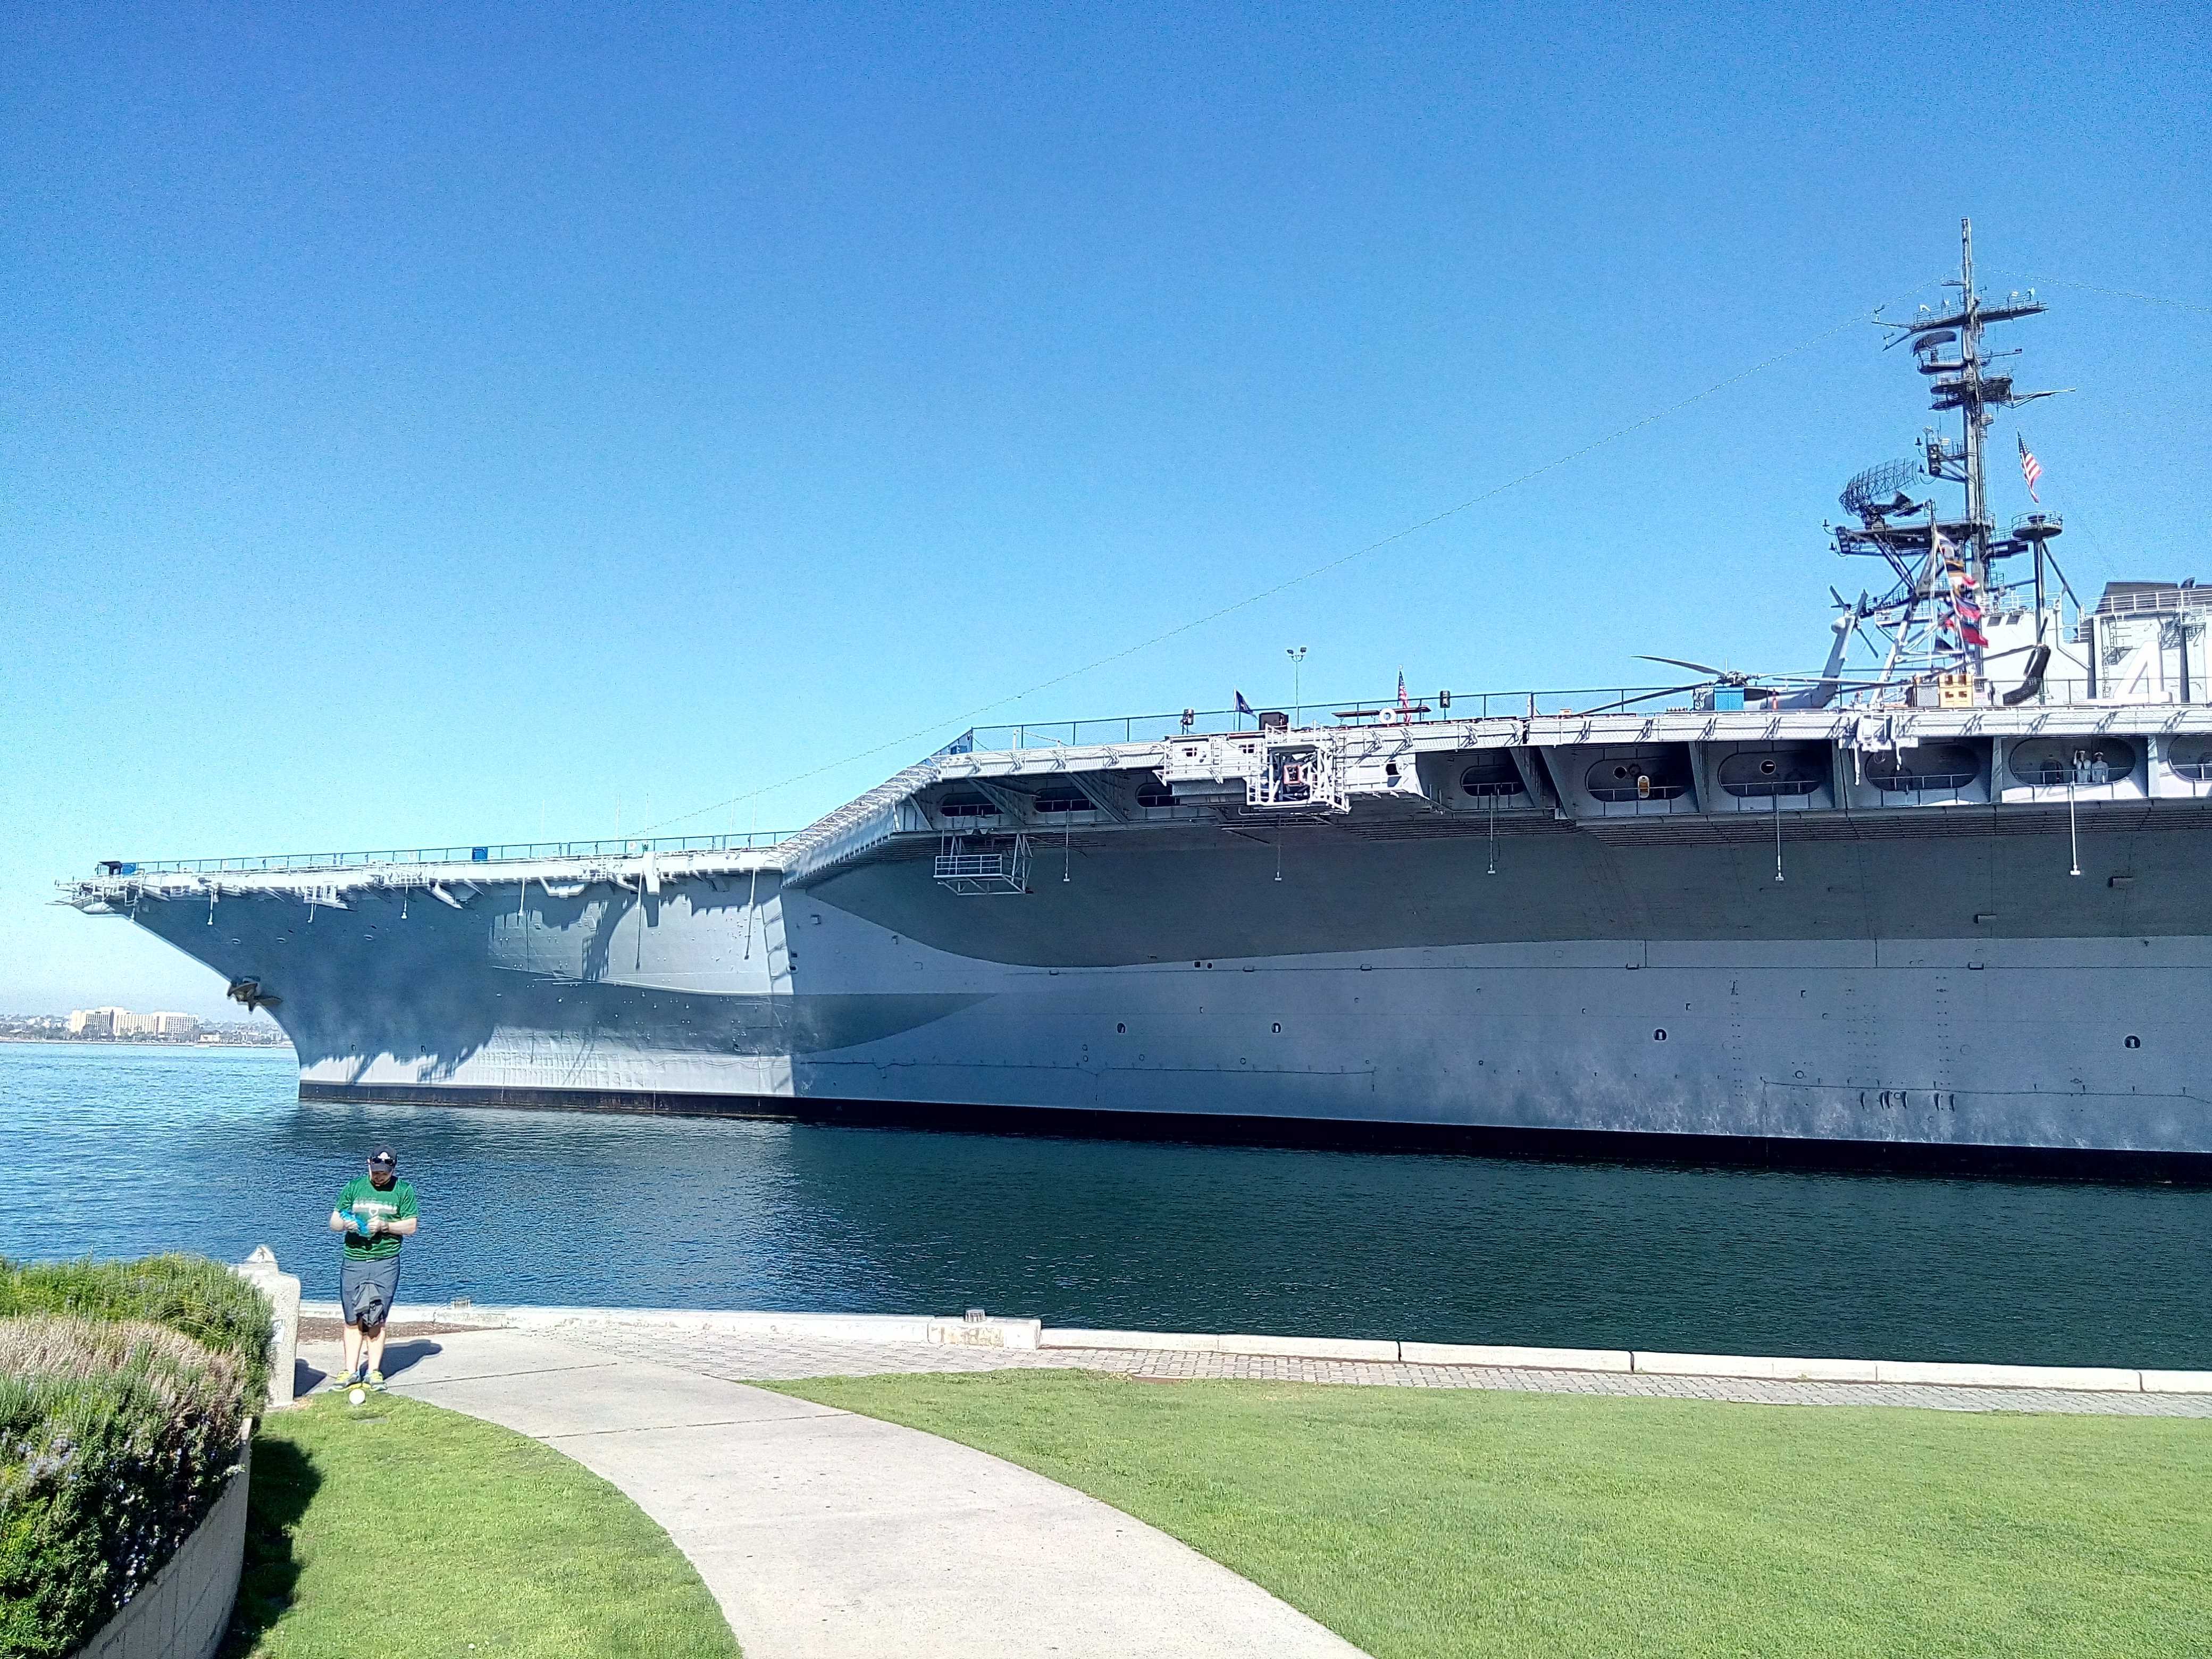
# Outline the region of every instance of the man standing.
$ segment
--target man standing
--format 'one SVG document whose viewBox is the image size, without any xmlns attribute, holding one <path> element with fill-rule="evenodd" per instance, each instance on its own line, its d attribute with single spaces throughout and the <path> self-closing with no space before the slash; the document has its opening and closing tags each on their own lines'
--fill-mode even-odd
<svg viewBox="0 0 2212 1659">
<path fill-rule="evenodd" d="M 381 1368 L 387 1320 L 396 1299 L 402 1239 L 415 1235 L 418 1225 L 416 1193 L 410 1183 L 396 1179 L 396 1155 L 387 1147 L 380 1147 L 369 1157 L 367 1176 L 356 1176 L 345 1185 L 330 1218 L 330 1230 L 344 1234 L 340 1281 L 340 1301 L 347 1382 L 380 1390 L 384 1383 Z"/>
</svg>

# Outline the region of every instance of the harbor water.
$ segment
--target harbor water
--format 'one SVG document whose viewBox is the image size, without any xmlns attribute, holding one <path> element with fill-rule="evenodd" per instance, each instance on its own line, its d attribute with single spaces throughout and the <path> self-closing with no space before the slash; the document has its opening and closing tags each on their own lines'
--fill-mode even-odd
<svg viewBox="0 0 2212 1659">
<path fill-rule="evenodd" d="M 1748 1353 L 2212 1368 L 2212 1190 L 2185 1186 L 1638 1166 L 817 1127 L 788 1123 L 299 1103 L 289 1050 L 179 1050 L 100 1045 L 0 1044 L 0 1255 L 19 1260 L 188 1249 L 232 1261 L 265 1242 L 317 1297 L 336 1295 L 336 1243 L 325 1226 L 337 1193 L 376 1142 L 392 1145 L 421 1197 L 423 1227 L 405 1250 L 402 1300 L 945 1313 L 974 1307 L 1061 1324 Z"/>
</svg>

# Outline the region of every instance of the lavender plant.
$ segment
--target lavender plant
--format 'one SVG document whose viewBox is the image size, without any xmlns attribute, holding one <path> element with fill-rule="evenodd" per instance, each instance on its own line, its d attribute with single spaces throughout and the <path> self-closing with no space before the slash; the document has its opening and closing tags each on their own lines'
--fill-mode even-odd
<svg viewBox="0 0 2212 1659">
<path fill-rule="evenodd" d="M 104 1322 L 64 1314 L 0 1318 L 0 1659 L 57 1659 L 71 1652 L 153 1578 L 204 1517 L 238 1460 L 249 1391 L 244 1366 L 179 1331 L 143 1321 Z"/>
</svg>

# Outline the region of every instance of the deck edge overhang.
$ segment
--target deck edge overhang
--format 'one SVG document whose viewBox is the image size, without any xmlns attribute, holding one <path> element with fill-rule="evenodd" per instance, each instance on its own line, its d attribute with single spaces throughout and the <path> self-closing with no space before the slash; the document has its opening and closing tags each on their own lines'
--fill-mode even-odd
<svg viewBox="0 0 2212 1659">
<path fill-rule="evenodd" d="M 915 799 L 936 784 L 964 781 L 1035 781 L 1058 775 L 1145 775 L 1168 766 L 1177 738 L 1127 743 L 938 753 L 909 766 L 775 844 L 759 848 L 641 851 L 609 856 L 345 863 L 280 869 L 151 869 L 58 881 L 61 902 L 93 915 L 118 912 L 140 901 L 270 894 L 339 906 L 348 892 L 383 890 L 452 894 L 457 888 L 604 882 L 631 891 L 657 890 L 660 882 L 769 875 L 800 887 L 869 856 L 898 837 L 940 834 Z M 1186 740 L 1220 748 L 1225 781 L 1243 755 L 1273 743 L 1326 743 L 1342 757 L 1352 796 L 1382 797 L 1407 792 L 1382 776 L 1398 759 L 1500 748 L 1539 751 L 1611 745 L 1824 742 L 1860 755 L 1960 738 L 2212 735 L 2212 705 L 2081 704 L 1956 709 L 1680 710 L 1649 713 L 1559 714 L 1215 734 Z"/>
</svg>

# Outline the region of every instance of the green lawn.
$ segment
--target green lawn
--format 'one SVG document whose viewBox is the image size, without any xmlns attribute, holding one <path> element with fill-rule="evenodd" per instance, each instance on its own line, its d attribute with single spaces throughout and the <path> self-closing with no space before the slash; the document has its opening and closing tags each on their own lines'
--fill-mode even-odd
<svg viewBox="0 0 2212 1659">
<path fill-rule="evenodd" d="M 737 1656 L 738 1644 L 698 1575 L 662 1529 L 613 1487 L 556 1451 L 507 1429 L 386 1394 L 356 1409 L 335 1393 L 266 1419 L 254 1443 L 246 1570 L 227 1653 L 292 1659 L 441 1659 L 445 1656 Z"/>
<path fill-rule="evenodd" d="M 1267 1588 L 1382 1659 L 1448 1655 L 2212 1654 L 2212 1421 L 1856 1408 L 1787 1408 L 1644 1399 L 1230 1382 L 1150 1385 L 1091 1372 L 1038 1371 L 814 1380 L 778 1386 L 791 1394 L 938 1433 L 1043 1473 L 1152 1522 Z"/>
</svg>

